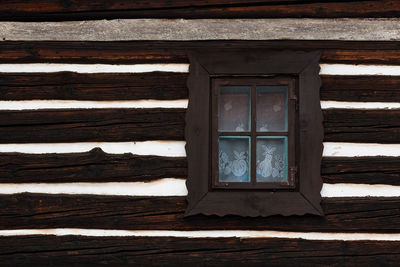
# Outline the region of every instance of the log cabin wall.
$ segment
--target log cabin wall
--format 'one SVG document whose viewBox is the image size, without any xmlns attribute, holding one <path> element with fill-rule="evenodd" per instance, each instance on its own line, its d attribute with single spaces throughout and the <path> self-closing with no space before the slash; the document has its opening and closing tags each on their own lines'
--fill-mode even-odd
<svg viewBox="0 0 400 267">
<path fill-rule="evenodd" d="M 396 266 L 400 259 L 400 40 L 400 1 L 244 1 L 240 0 L 186 1 L 55 1 L 39 0 L 34 2 L 6 0 L 0 6 L 0 144 L 0 263 L 6 265 L 135 264 L 140 266 L 211 265 L 280 266 Z M 302 216 L 255 218 L 200 216 L 184 218 L 187 168 L 184 147 L 184 120 L 188 94 L 186 83 L 188 72 L 187 50 L 193 48 L 221 48 L 242 50 L 255 47 L 279 50 L 290 49 L 321 50 L 321 104 L 324 116 L 325 140 L 321 174 L 324 182 L 322 190 L 324 217 Z"/>
</svg>

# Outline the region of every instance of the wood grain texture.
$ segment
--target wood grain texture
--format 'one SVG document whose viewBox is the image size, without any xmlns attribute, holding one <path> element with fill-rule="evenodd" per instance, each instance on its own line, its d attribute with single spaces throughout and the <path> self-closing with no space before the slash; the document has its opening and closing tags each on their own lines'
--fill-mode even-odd
<svg viewBox="0 0 400 267">
<path fill-rule="evenodd" d="M 378 19 L 362 18 L 348 18 L 328 19 L 312 18 L 308 19 L 284 18 L 260 18 L 256 19 L 125 19 L 48 22 L 32 22 L 28 23 L 12 21 L 0 22 L 0 41 L 146 41 L 150 40 L 169 41 L 232 40 L 332 40 L 355 41 L 400 41 L 399 18 Z"/>
<path fill-rule="evenodd" d="M 400 233 L 400 198 L 324 198 L 322 202 L 324 217 L 308 215 L 304 216 L 274 216 L 265 218 L 261 217 L 254 218 L 234 216 L 226 216 L 222 217 L 198 215 L 184 218 L 186 203 L 185 197 L 133 197 L 111 196 L 81 195 L 60 195 L 26 194 L 0 195 L 0 229 L 74 228 L 144 230 L 263 230 L 329 232 L 359 232 Z"/>
<path fill-rule="evenodd" d="M 183 73 L 157 72 L 129 74 L 118 73 L 85 74 L 69 72 L 57 72 L 55 73 L 4 73 L 0 74 L 0 100 L 7 100 L 57 99 L 70 100 L 117 100 L 156 99 L 160 100 L 179 99 L 183 99 L 187 98 L 186 80 L 187 74 Z"/>
<path fill-rule="evenodd" d="M 0 153 L 0 182 L 9 183 L 39 183 L 98 182 L 139 182 L 156 180 L 162 178 L 187 178 L 187 165 L 186 158 L 176 157 L 140 156 L 129 154 L 110 154 L 104 153 L 100 148 L 96 148 L 90 151 L 82 153 L 50 154 L 41 154 L 37 155 L 33 154 L 15 153 Z"/>
<path fill-rule="evenodd" d="M 156 108 L 154 109 L 70 109 L 44 110 L 0 111 L 0 143 L 36 143 L 109 141 L 114 142 L 152 140 L 184 140 L 185 109 L 168 109 Z M 323 110 L 324 120 L 325 141 L 340 142 L 383 143 L 400 143 L 400 110 L 360 110 L 338 109 Z"/>
<path fill-rule="evenodd" d="M 0 259 L 2 264 L 10 266 L 19 265 L 54 265 L 52 266 L 76 265 L 77 261 L 81 265 L 106 265 L 165 266 L 202 266 L 231 265 L 262 266 L 266 263 L 270 266 L 290 266 L 295 262 L 297 266 L 397 266 L 400 259 L 400 242 L 370 241 L 316 241 L 297 239 L 262 238 L 258 239 L 230 238 L 187 238 L 165 237 L 99 237 L 77 236 L 48 236 L 33 235 L 29 236 L 18 236 L 0 237 Z"/>
<path fill-rule="evenodd" d="M 243 41 L 233 40 L 231 41 L 199 41 L 195 42 L 155 41 L 113 42 L 103 42 L 99 41 L 89 42 L 62 42 L 40 41 L 10 41 L 0 42 L 0 62 L 5 63 L 32 63 L 36 62 L 69 63 L 111 63 L 126 64 L 149 63 L 188 63 L 186 49 L 214 48 L 233 49 L 264 48 L 269 49 L 318 50 L 322 51 L 321 63 L 378 64 L 400 64 L 400 43 L 395 41 L 387 42 L 381 42 L 331 41 Z"/>
<path fill-rule="evenodd" d="M 351 101 L 364 102 L 372 101 L 379 102 L 400 102 L 400 77 L 396 76 L 349 76 L 327 75 L 321 75 L 322 83 L 321 91 L 321 100 Z"/>
<path fill-rule="evenodd" d="M 356 157 L 352 158 L 346 157 L 323 157 L 321 168 L 321 173 L 324 183 L 349 183 L 372 184 L 379 184 L 400 185 L 400 157 Z"/>
<path fill-rule="evenodd" d="M 324 115 L 324 127 L 325 133 L 324 140 L 327 141 L 353 142 L 382 143 L 400 143 L 400 110 L 359 110 L 337 109 L 329 109 L 323 111 Z"/>
<path fill-rule="evenodd" d="M 188 90 L 186 84 L 188 73 L 159 72 L 128 74 L 112 74 L 108 73 L 96 74 L 87 74 L 68 72 L 59 72 L 55 73 L 0 73 L 0 100 L 39 100 L 43 99 L 78 100 L 126 100 L 149 99 L 167 100 L 184 99 L 188 98 Z M 322 83 L 321 92 L 321 100 L 351 101 L 400 102 L 400 77 L 394 76 L 353 76 L 321 75 Z"/>
<path fill-rule="evenodd" d="M 88 152 L 80 153 L 42 154 L 6 153 L 0 153 L 0 183 L 58 183 L 81 182 L 131 182 L 152 181 L 162 178 L 178 178 L 187 179 L 187 159 L 183 157 L 171 157 L 141 156 L 129 154 L 118 155 L 104 153 L 99 147 Z M 400 157 L 357 157 L 353 158 L 339 157 L 323 157 L 321 171 L 322 180 L 326 183 L 384 184 L 395 185 L 400 185 Z"/>
<path fill-rule="evenodd" d="M 19 0 L 6 0 L 0 9 L 1 20 L 40 21 L 82 20 L 93 19 L 136 18 L 280 18 L 287 17 L 302 18 L 306 17 L 313 18 L 362 17 L 399 17 L 400 7 L 398 1 L 393 0 L 335 1 L 303 1 L 293 0 L 265 1 L 257 0 L 245 1 L 241 0 L 183 1 L 155 1 L 151 2 L 141 1 L 98 1 L 94 3 L 90 1 L 57 1 L 41 0 L 34 3 Z"/>
<path fill-rule="evenodd" d="M 184 123 L 185 109 L 173 109 L 158 108 L 154 109 L 92 109 L 44 110 L 4 111 L 0 112 L 0 143 L 19 143 L 42 142 L 46 143 L 59 142 L 74 142 L 107 141 L 113 142 L 126 141 L 155 140 L 183 140 Z"/>
</svg>

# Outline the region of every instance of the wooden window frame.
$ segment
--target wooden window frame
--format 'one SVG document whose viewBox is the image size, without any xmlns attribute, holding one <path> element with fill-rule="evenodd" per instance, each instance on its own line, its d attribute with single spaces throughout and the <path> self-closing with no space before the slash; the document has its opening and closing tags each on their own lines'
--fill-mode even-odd
<svg viewBox="0 0 400 267">
<path fill-rule="evenodd" d="M 190 63 L 190 73 L 188 78 L 189 102 L 186 118 L 185 136 L 188 165 L 188 177 L 186 184 L 188 190 L 186 216 L 198 214 L 225 216 L 224 215 L 256 216 L 313 214 L 323 216 L 320 191 L 322 187 L 322 181 L 320 174 L 323 146 L 323 130 L 319 91 L 321 84 L 319 74 L 319 61 L 321 53 L 317 51 L 306 52 L 300 51 L 279 51 L 259 49 L 247 49 L 246 51 L 202 50 L 193 50 L 188 52 Z M 287 190 L 280 188 L 225 189 L 213 188 L 212 183 L 212 135 L 212 80 L 220 78 L 239 78 L 244 78 L 248 77 L 264 79 L 271 78 L 290 77 L 294 80 L 297 93 L 298 117 L 296 143 L 297 175 L 296 186 Z"/>
</svg>

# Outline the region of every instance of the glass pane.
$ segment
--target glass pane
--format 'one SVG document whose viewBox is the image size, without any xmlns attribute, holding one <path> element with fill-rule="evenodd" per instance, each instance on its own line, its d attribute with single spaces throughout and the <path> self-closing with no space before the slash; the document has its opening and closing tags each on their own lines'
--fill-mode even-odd
<svg viewBox="0 0 400 267">
<path fill-rule="evenodd" d="M 257 114 L 256 123 L 256 127 L 257 131 L 272 132 L 283 132 L 287 131 L 287 96 L 288 88 L 285 86 L 256 86 L 257 91 L 256 116 Z"/>
<path fill-rule="evenodd" d="M 257 182 L 287 182 L 288 180 L 287 175 L 288 171 L 287 146 L 287 137 L 279 136 L 275 136 L 271 137 L 257 137 L 256 154 L 257 159 L 256 166 L 256 178 Z"/>
<path fill-rule="evenodd" d="M 219 127 L 219 131 L 234 131 L 238 132 L 245 131 L 249 131 L 250 127 L 250 86 L 223 86 L 219 88 L 219 112 L 218 116 L 219 118 L 218 123 Z"/>
<path fill-rule="evenodd" d="M 250 153 L 249 149 L 250 145 L 250 137 L 239 136 L 233 137 L 221 136 L 219 139 L 219 182 L 250 182 L 250 162 L 249 157 Z"/>
</svg>

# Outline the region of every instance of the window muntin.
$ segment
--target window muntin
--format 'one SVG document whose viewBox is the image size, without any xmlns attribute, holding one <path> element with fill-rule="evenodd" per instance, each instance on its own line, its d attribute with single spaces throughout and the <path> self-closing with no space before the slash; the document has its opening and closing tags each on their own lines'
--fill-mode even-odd
<svg viewBox="0 0 400 267">
<path fill-rule="evenodd" d="M 212 150 L 211 162 L 212 168 L 212 188 L 217 189 L 223 188 L 246 189 L 296 189 L 296 160 L 295 156 L 296 104 L 295 79 L 288 77 L 278 78 L 212 78 Z"/>
</svg>

